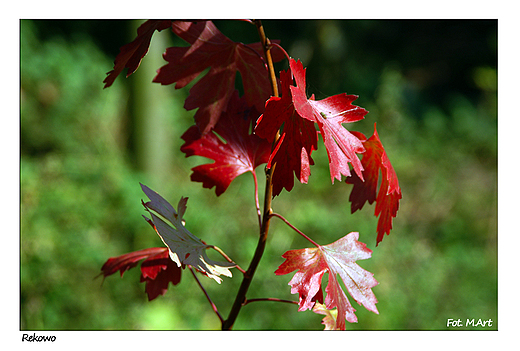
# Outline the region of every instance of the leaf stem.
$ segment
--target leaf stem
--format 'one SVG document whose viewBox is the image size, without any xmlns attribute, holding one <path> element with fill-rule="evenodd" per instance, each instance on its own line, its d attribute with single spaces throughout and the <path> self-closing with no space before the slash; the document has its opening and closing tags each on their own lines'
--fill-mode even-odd
<svg viewBox="0 0 520 351">
<path fill-rule="evenodd" d="M 259 228 L 261 228 L 262 224 L 262 213 L 260 209 L 259 198 L 258 180 L 257 178 L 256 171 L 255 173 L 254 169 L 252 173 L 254 178 L 255 192 L 255 203 L 257 211 L 258 218 L 259 224 Z"/>
<path fill-rule="evenodd" d="M 309 241 L 314 245 L 317 247 L 321 246 L 318 244 L 310 238 L 305 234 L 295 227 L 287 220 L 281 215 L 277 213 L 272 213 L 271 215 L 272 217 L 276 217 L 280 219 L 285 222 L 285 223 L 299 234 Z"/>
<path fill-rule="evenodd" d="M 209 296 L 207 292 L 202 285 L 197 277 L 195 273 L 190 265 L 188 265 L 188 267 L 190 270 L 197 283 L 201 289 L 204 293 L 207 299 L 212 307 L 213 310 L 223 324 L 224 320 L 220 313 L 219 313 L 217 308 Z"/>
<path fill-rule="evenodd" d="M 240 272 L 245 273 L 245 271 L 228 256 L 218 247 L 213 245 L 208 245 L 208 249 L 209 248 L 213 249 L 219 253 L 229 262 L 235 264 L 235 268 L 237 268 Z"/>
<path fill-rule="evenodd" d="M 271 206 L 272 196 L 272 178 L 276 163 L 270 168 L 266 170 L 266 184 L 264 198 L 264 209 L 260 227 L 259 240 L 253 257 L 249 267 L 245 273 L 240 287 L 228 317 L 222 324 L 222 330 L 231 330 L 243 304 L 246 300 L 246 294 L 265 249 L 269 229 L 269 225 L 272 212 Z M 256 26 L 263 46 L 268 66 L 272 89 L 274 96 L 278 96 L 278 87 L 273 63 L 270 52 L 271 45 L 269 40 L 266 36 L 261 21 L 253 20 Z M 275 145 L 279 137 L 278 132 L 273 145 Z"/>
<path fill-rule="evenodd" d="M 288 60 L 290 59 L 290 56 L 289 55 L 283 47 L 277 43 L 273 43 L 275 42 L 271 43 L 272 46 L 275 46 L 279 48 L 285 55 Z"/>
</svg>

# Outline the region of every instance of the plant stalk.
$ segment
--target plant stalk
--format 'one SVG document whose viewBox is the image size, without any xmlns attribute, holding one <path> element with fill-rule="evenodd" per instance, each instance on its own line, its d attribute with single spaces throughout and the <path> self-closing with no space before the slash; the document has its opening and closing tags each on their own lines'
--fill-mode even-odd
<svg viewBox="0 0 520 351">
<path fill-rule="evenodd" d="M 321 246 L 318 244 L 309 237 L 294 226 L 287 220 L 281 215 L 276 213 L 272 213 L 272 217 L 277 217 L 283 221 L 290 227 L 314 245 L 319 248 Z"/>
<path fill-rule="evenodd" d="M 276 164 L 273 164 L 271 168 L 266 169 L 266 184 L 264 198 L 264 207 L 260 230 L 259 240 L 252 260 L 248 269 L 245 273 L 240 287 L 231 310 L 227 319 L 222 324 L 222 330 L 231 330 L 241 308 L 246 301 L 246 295 L 254 275 L 265 249 L 269 228 L 272 211 L 271 205 L 272 197 L 272 177 Z M 273 94 L 273 96 L 278 96 L 278 91 L 277 82 L 272 59 L 270 52 L 271 47 L 269 39 L 266 36 L 261 21 L 255 20 L 254 22 L 257 28 L 263 47 L 267 63 Z M 279 137 L 278 133 L 273 144 L 275 146 Z"/>
<path fill-rule="evenodd" d="M 211 299 L 207 292 L 202 285 L 196 275 L 191 266 L 188 266 L 188 267 L 197 283 L 205 295 L 213 310 L 216 314 L 222 323 L 224 321 L 216 306 L 212 300 Z"/>
</svg>

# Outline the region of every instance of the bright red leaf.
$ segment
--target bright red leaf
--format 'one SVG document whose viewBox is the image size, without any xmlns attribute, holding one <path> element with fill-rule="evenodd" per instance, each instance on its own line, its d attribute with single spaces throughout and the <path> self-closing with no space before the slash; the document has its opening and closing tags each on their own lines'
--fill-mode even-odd
<svg viewBox="0 0 520 351">
<path fill-rule="evenodd" d="M 103 277 L 106 277 L 120 270 L 121 278 L 124 272 L 136 266 L 140 260 L 144 260 L 141 266 L 141 282 L 146 282 L 145 290 L 148 296 L 149 302 L 160 295 L 164 295 L 170 282 L 175 286 L 181 281 L 181 268 L 176 265 L 169 257 L 168 248 L 151 248 L 133 252 L 116 257 L 109 258 L 101 268 Z"/>
<path fill-rule="evenodd" d="M 306 93 L 305 69 L 300 61 L 290 60 L 290 67 L 297 86 L 290 86 L 294 107 L 299 116 L 310 121 L 317 123 L 324 141 L 325 146 L 328 154 L 331 177 L 333 183 L 335 178 L 341 181 L 341 175 L 350 176 L 350 171 L 348 163 L 352 164 L 355 172 L 362 178 L 362 166 L 356 153 L 364 153 L 364 148 L 362 142 L 344 127 L 342 123 L 350 123 L 358 121 L 364 118 L 368 111 L 360 107 L 352 105 L 352 102 L 358 98 L 354 95 L 338 94 L 319 101 L 314 100 L 314 95 L 308 100 Z"/>
<path fill-rule="evenodd" d="M 191 45 L 187 47 L 174 47 L 168 48 L 163 56 L 168 63 L 159 69 L 154 81 L 164 85 L 176 83 L 175 87 L 179 89 L 187 85 L 209 67 L 209 71 L 190 89 L 190 94 L 186 100 L 184 107 L 188 110 L 199 108 L 194 117 L 203 135 L 208 133 L 217 122 L 222 111 L 224 111 L 234 91 L 236 72 L 240 73 L 244 88 L 244 95 L 249 105 L 255 107 L 259 112 L 263 111 L 265 102 L 272 93 L 267 67 L 262 59 L 263 51 L 260 43 L 247 45 L 240 43 L 234 42 L 221 33 L 211 21 L 187 22 L 177 21 L 172 24 L 173 32 Z M 273 60 L 280 60 L 284 57 L 276 47 L 273 51 Z"/>
<path fill-rule="evenodd" d="M 104 81 L 105 85 L 104 88 L 111 86 L 117 77 L 122 71 L 124 68 L 128 68 L 127 77 L 131 75 L 139 66 L 142 59 L 148 51 L 151 39 L 155 31 L 161 31 L 171 26 L 172 21 L 168 20 L 148 20 L 137 29 L 138 35 L 134 41 L 121 47 L 120 52 L 117 56 L 114 63 L 114 69 L 106 74 L 108 75 Z"/>
<path fill-rule="evenodd" d="M 281 97 L 272 97 L 267 101 L 265 111 L 258 121 L 254 133 L 272 143 L 275 139 L 276 132 L 283 126 L 283 129 L 272 153 L 269 160 L 267 167 L 270 168 L 275 164 L 279 164 L 273 176 L 273 196 L 277 196 L 284 187 L 288 191 L 292 190 L 294 183 L 294 178 L 293 173 L 301 183 L 307 183 L 310 172 L 310 166 L 313 162 L 311 155 L 312 151 L 317 149 L 317 145 L 318 135 L 313 122 L 301 118 L 296 112 L 293 105 L 290 87 L 293 81 L 290 70 L 280 72 L 281 90 Z"/>
<path fill-rule="evenodd" d="M 293 186 L 293 171 L 300 182 L 306 183 L 310 174 L 311 155 L 312 151 L 317 149 L 317 138 L 314 123 L 318 124 L 328 155 L 332 183 L 336 179 L 341 180 L 341 175 L 350 176 L 349 162 L 353 167 L 354 171 L 362 178 L 362 164 L 356 154 L 365 152 L 362 142 L 344 127 L 342 123 L 350 123 L 361 120 L 368 112 L 362 108 L 351 104 L 358 96 L 343 94 L 335 95 L 319 101 L 314 100 L 314 96 L 307 98 L 306 93 L 305 70 L 301 62 L 290 58 L 290 74 L 284 71 L 280 72 L 282 98 L 272 97 L 267 101 L 265 111 L 258 122 L 255 133 L 264 138 L 273 141 L 277 131 L 281 128 L 281 136 L 271 156 L 268 167 L 277 162 L 283 164 L 283 169 L 276 169 L 273 181 L 273 194 L 278 195 L 283 187 L 290 191 Z M 295 86 L 291 85 L 294 81 Z"/>
<path fill-rule="evenodd" d="M 377 300 L 371 289 L 378 284 L 371 273 L 361 268 L 355 261 L 370 258 L 372 252 L 365 244 L 358 241 L 359 233 L 353 232 L 331 244 L 310 249 L 291 250 L 281 255 L 286 259 L 274 273 L 278 275 L 288 274 L 294 270 L 298 270 L 289 283 L 291 287 L 291 293 L 299 293 L 299 311 L 313 308 L 316 301 L 322 302 L 319 295 L 321 291 L 321 281 L 325 272 L 329 273 L 328 283 L 326 289 L 325 305 L 327 309 L 338 308 L 337 319 L 335 327 L 341 330 L 345 330 L 345 319 L 350 322 L 357 322 L 355 310 L 351 305 L 336 276 L 340 276 L 349 294 L 360 304 L 374 313 L 378 313 L 376 306 Z"/>
<path fill-rule="evenodd" d="M 351 213 L 361 209 L 368 200 L 369 205 L 376 201 L 375 216 L 379 216 L 377 228 L 378 236 L 377 234 L 376 247 L 382 240 L 386 232 L 387 236 L 392 228 L 392 219 L 396 217 L 399 206 L 399 201 L 402 197 L 401 191 L 395 171 L 390 162 L 378 135 L 375 124 L 374 126 L 374 134 L 367 140 L 362 141 L 366 150 L 363 156 L 361 162 L 364 168 L 364 182 L 355 173 L 346 179 L 346 183 L 354 185 L 349 198 L 351 202 Z M 381 172 L 381 184 L 376 198 L 376 191 L 379 180 L 380 170 Z"/>
<path fill-rule="evenodd" d="M 244 98 L 239 99 L 236 89 L 229 101 L 226 112 L 222 114 L 218 122 L 212 131 L 204 135 L 200 133 L 197 126 L 192 126 L 181 137 L 185 141 L 180 150 L 185 153 L 187 157 L 196 155 L 212 159 L 216 162 L 194 167 L 191 177 L 191 181 L 202 182 L 204 188 L 211 188 L 215 186 L 217 196 L 222 194 L 236 177 L 246 172 L 253 172 L 257 166 L 268 161 L 271 148 L 270 144 L 256 135 L 250 133 L 251 125 L 258 115 L 253 108 L 248 107 Z"/>
</svg>

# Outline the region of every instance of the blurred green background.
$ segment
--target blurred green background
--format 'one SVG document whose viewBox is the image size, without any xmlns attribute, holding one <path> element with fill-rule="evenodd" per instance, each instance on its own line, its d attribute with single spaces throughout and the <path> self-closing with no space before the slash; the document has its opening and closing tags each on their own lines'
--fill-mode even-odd
<svg viewBox="0 0 520 351">
<path fill-rule="evenodd" d="M 188 196 L 187 229 L 207 242 L 218 246 L 246 269 L 257 242 L 253 181 L 250 173 L 237 178 L 222 196 L 189 181 L 190 168 L 207 160 L 195 157 L 186 159 L 180 151 L 181 135 L 192 123 L 193 112 L 182 109 L 188 91 L 151 83 L 157 69 L 165 63 L 161 56 L 167 46 L 183 44 L 168 30 L 155 34 L 150 51 L 135 74 L 125 80 L 124 71 L 111 88 L 103 90 L 103 81 L 122 45 L 132 40 L 141 21 L 77 21 L 21 20 L 21 30 L 21 297 L 21 330 L 219 329 L 220 323 L 189 273 L 185 271 L 180 286 L 171 286 L 166 294 L 148 303 L 138 268 L 106 278 L 94 278 L 109 257 L 163 244 L 143 219 L 141 181 L 175 204 L 181 196 Z M 346 325 L 349 330 L 444 330 L 448 319 L 493 319 L 492 329 L 498 328 L 497 311 L 497 21 L 409 21 L 356 20 L 264 21 L 264 26 L 270 39 L 278 39 L 292 57 L 301 59 L 307 68 L 308 92 L 318 99 L 344 92 L 361 96 L 355 103 L 371 111 L 364 120 L 347 127 L 372 135 L 374 122 L 399 179 L 403 197 L 392 232 L 375 248 L 377 218 L 373 216 L 374 205 L 350 215 L 350 186 L 341 181 L 331 185 L 325 148 L 320 144 L 308 185 L 297 184 L 291 193 L 284 192 L 274 200 L 273 209 L 320 244 L 329 244 L 352 231 L 360 231 L 360 240 L 374 251 L 371 259 L 357 263 L 374 274 L 380 284 L 375 289 L 380 315 L 372 314 L 351 299 L 360 323 Z M 298 300 L 287 285 L 292 275 L 276 276 L 272 273 L 283 261 L 282 255 L 286 250 L 307 247 L 308 243 L 280 221 L 273 218 L 267 248 L 247 297 L 252 298 L 273 297 Z M 260 301 L 243 307 L 233 329 L 322 330 L 321 315 L 298 311 L 296 305 Z M 224 277 L 221 286 L 205 278 L 200 278 L 223 315 L 227 316 L 242 278 L 236 269 L 232 279 Z M 218 28 L 235 41 L 258 42 L 256 28 L 245 22 L 215 21 Z M 286 69 L 287 62 L 281 62 L 276 69 Z M 264 181 L 259 167 L 260 191 Z"/>
</svg>

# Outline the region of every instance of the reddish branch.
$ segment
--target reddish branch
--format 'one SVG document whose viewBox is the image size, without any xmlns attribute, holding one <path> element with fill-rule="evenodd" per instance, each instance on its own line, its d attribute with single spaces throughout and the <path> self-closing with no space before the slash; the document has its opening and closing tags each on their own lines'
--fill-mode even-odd
<svg viewBox="0 0 520 351">
<path fill-rule="evenodd" d="M 211 306 L 213 310 L 216 314 L 222 323 L 224 321 L 216 306 L 209 296 L 207 292 L 200 282 L 196 275 L 191 266 L 188 266 L 189 269 L 197 283 L 201 289 L 204 293 Z"/>
<path fill-rule="evenodd" d="M 277 217 L 283 221 L 290 227 L 310 242 L 317 247 L 319 247 L 319 244 L 318 244 L 309 237 L 294 226 L 287 220 L 281 215 L 277 213 L 272 213 L 271 217 Z"/>
<path fill-rule="evenodd" d="M 272 193 L 272 178 L 276 163 L 270 168 L 266 170 L 266 184 L 264 198 L 264 210 L 260 230 L 259 241 L 252 260 L 248 269 L 245 273 L 240 287 L 229 315 L 227 319 L 222 324 L 222 330 L 231 330 L 242 306 L 246 303 L 246 294 L 265 249 L 269 228 L 272 211 L 271 207 Z M 271 43 L 265 34 L 261 21 L 255 20 L 254 22 L 257 28 L 264 51 L 268 68 L 273 94 L 273 96 L 278 97 L 278 87 L 272 59 L 270 51 L 271 47 Z M 280 134 L 278 134 L 273 144 L 275 145 Z"/>
</svg>

